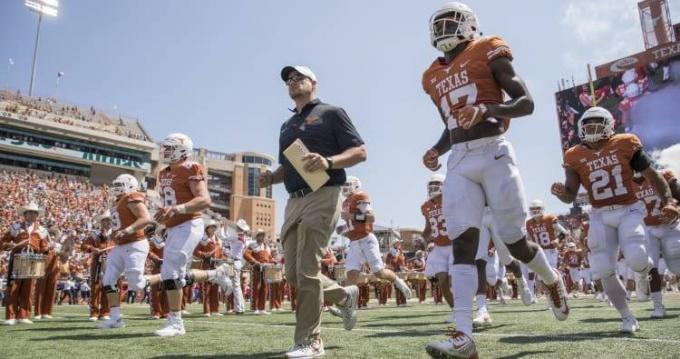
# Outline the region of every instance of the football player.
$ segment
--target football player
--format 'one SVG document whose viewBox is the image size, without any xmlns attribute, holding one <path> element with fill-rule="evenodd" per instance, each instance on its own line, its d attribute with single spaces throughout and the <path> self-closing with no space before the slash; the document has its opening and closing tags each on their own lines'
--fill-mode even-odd
<svg viewBox="0 0 680 359">
<path fill-rule="evenodd" d="M 572 286 L 571 291 L 574 298 L 578 298 L 578 292 L 580 288 L 580 267 L 582 259 L 582 252 L 578 250 L 576 244 L 571 242 L 566 245 L 563 255 L 564 263 L 568 269 L 572 282 Z"/>
<path fill-rule="evenodd" d="M 350 241 L 346 260 L 347 280 L 345 285 L 356 285 L 363 266 L 366 263 L 377 278 L 382 279 L 394 284 L 399 291 L 403 293 L 407 300 L 412 296 L 412 292 L 408 285 L 391 270 L 386 268 L 381 256 L 378 240 L 373 232 L 373 225 L 375 218 L 367 192 L 361 191 L 361 182 L 355 176 L 347 176 L 347 180 L 342 187 L 342 194 L 345 199 L 342 205 L 341 217 L 346 223 L 346 228 L 344 234 Z"/>
<path fill-rule="evenodd" d="M 181 316 L 182 288 L 191 284 L 208 280 L 221 286 L 224 293 L 229 296 L 233 287 L 231 281 L 225 273 L 225 264 L 214 270 L 193 270 L 187 274 L 187 266 L 196 247 L 203 237 L 204 225 L 201 216 L 202 211 L 210 207 L 211 201 L 206 182 L 205 171 L 201 165 L 190 160 L 193 150 L 193 143 L 186 134 L 174 133 L 167 136 L 160 144 L 161 160 L 169 165 L 160 171 L 157 182 L 163 205 L 155 215 L 155 219 L 166 226 L 166 245 L 164 249 L 161 270 L 162 285 L 167 292 L 170 313 L 163 328 L 155 332 L 159 336 L 174 336 L 186 334 Z"/>
<path fill-rule="evenodd" d="M 439 157 L 450 150 L 443 190 L 443 210 L 447 223 L 447 231 L 453 243 L 454 264 L 452 270 L 454 293 L 456 330 L 449 339 L 429 344 L 426 349 L 432 356 L 449 357 L 474 357 L 478 354 L 472 336 L 472 303 L 477 287 L 475 263 L 485 203 L 491 208 L 500 238 L 507 245 L 512 256 L 525 263 L 542 278 L 550 290 L 553 312 L 558 319 L 565 320 L 569 311 L 561 275 L 550 267 L 540 247 L 526 239 L 524 225 L 526 210 L 524 191 L 512 146 L 503 136 L 509 126 L 509 119 L 532 114 L 534 104 L 522 79 L 516 74 L 512 64 L 512 53 L 506 42 L 498 36 L 480 36 L 476 16 L 467 5 L 452 2 L 444 5 L 433 14 L 430 20 L 431 44 L 445 55 L 436 59 L 422 76 L 422 87 L 437 107 L 445 127 L 437 143 L 423 155 L 423 164 L 433 172 L 440 168 Z"/>
<path fill-rule="evenodd" d="M 423 232 L 423 236 L 428 242 L 432 242 L 434 246 L 428 256 L 426 266 L 426 275 L 431 278 L 436 276 L 437 282 L 448 305 L 453 308 L 453 296 L 451 291 L 450 272 L 450 266 L 453 260 L 452 244 L 450 239 L 446 230 L 446 220 L 442 212 L 442 188 L 445 177 L 440 174 L 433 174 L 429 181 L 427 187 L 428 200 L 421 207 L 421 212 L 425 218 L 425 226 Z"/>
<path fill-rule="evenodd" d="M 644 220 L 646 225 L 649 243 L 648 251 L 654 267 L 650 270 L 650 294 L 654 305 L 654 309 L 651 318 L 663 318 L 667 314 L 662 301 L 662 276 L 659 271 L 659 261 L 662 254 L 669 270 L 675 274 L 680 274 L 680 223 L 664 224 L 660 207 L 663 202 L 654 187 L 642 176 L 635 175 L 634 179 L 639 188 L 635 195 L 645 203 L 647 210 L 647 214 Z M 661 174 L 668 184 L 674 199 L 680 201 L 680 185 L 671 171 L 665 171 Z"/>
<path fill-rule="evenodd" d="M 651 166 L 651 160 L 645 152 L 639 138 L 632 134 L 614 134 L 614 119 L 609 111 L 601 107 L 592 107 L 584 112 L 578 123 L 578 133 L 582 143 L 570 148 L 564 155 L 565 182 L 554 183 L 551 188 L 552 194 L 565 203 L 573 203 L 581 184 L 587 191 L 592 209 L 589 222 L 588 243 L 592 269 L 602 281 L 605 292 L 622 317 L 621 332 L 632 333 L 639 329 L 639 324 L 629 309 L 626 299 L 626 291 L 615 273 L 618 247 L 622 250 L 626 264 L 636 272 L 646 276 L 653 267 L 651 260 L 648 256 L 644 223 L 645 207 L 636 197 L 636 185 L 633 180 L 633 172 L 641 172 L 658 193 L 661 200 L 659 207 L 661 223 L 667 224 L 675 222 L 678 217 L 678 210 L 673 204 L 673 199 L 667 183 Z"/>
</svg>

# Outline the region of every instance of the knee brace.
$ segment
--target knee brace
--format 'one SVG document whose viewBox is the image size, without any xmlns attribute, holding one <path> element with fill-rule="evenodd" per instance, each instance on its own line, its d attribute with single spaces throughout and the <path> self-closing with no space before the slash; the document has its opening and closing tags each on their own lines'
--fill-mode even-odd
<svg viewBox="0 0 680 359">
<path fill-rule="evenodd" d="M 108 294 L 111 293 L 118 293 L 119 291 L 119 290 L 114 284 L 113 286 L 109 285 L 104 285 L 103 288 L 104 293 Z"/>
<path fill-rule="evenodd" d="M 464 264 L 475 265 L 475 260 L 479 239 L 479 228 L 469 228 L 454 240 L 452 246 L 453 246 L 454 264 Z"/>
<path fill-rule="evenodd" d="M 507 245 L 508 250 L 513 257 L 525 263 L 529 263 L 532 259 L 533 260 L 539 248 L 536 244 L 527 240 L 526 237 L 522 237 L 521 239 L 513 243 Z"/>
<path fill-rule="evenodd" d="M 183 281 L 178 279 L 166 279 L 161 282 L 161 288 L 167 290 L 173 290 L 182 289 L 183 287 Z"/>
</svg>

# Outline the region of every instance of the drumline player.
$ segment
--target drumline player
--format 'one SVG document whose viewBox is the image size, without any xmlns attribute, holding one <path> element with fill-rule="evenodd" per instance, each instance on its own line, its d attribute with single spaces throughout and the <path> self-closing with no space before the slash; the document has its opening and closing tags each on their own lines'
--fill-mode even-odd
<svg viewBox="0 0 680 359">
<path fill-rule="evenodd" d="M 5 325 L 14 325 L 18 323 L 27 324 L 33 324 L 30 319 L 33 290 L 35 279 L 14 278 L 16 262 L 25 250 L 31 250 L 35 253 L 44 254 L 48 252 L 47 230 L 37 221 L 42 210 L 34 202 L 19 208 L 18 214 L 23 216 L 23 221 L 12 224 L 2 238 L 2 248 L 10 252 L 7 289 L 5 301 L 6 311 Z M 16 268 L 20 271 L 24 268 Z M 17 277 L 21 276 L 20 272 Z"/>
<path fill-rule="evenodd" d="M 259 228 L 255 235 L 255 241 L 248 245 L 243 257 L 252 265 L 252 289 L 251 308 L 255 315 L 266 315 L 271 314 L 265 308 L 267 298 L 268 286 L 265 280 L 265 266 L 268 264 L 274 264 L 269 248 L 265 242 L 265 231 Z"/>
</svg>

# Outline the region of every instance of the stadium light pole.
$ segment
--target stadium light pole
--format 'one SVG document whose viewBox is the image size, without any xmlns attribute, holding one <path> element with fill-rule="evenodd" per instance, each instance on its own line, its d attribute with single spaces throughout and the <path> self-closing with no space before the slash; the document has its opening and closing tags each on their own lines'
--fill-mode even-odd
<svg viewBox="0 0 680 359">
<path fill-rule="evenodd" d="M 55 17 L 58 15 L 58 0 L 25 0 L 25 4 L 30 10 L 38 13 L 39 17 L 33 57 L 32 68 L 29 89 L 29 96 L 32 96 L 33 92 L 36 69 L 38 47 L 40 35 L 41 24 L 43 15 Z"/>
</svg>

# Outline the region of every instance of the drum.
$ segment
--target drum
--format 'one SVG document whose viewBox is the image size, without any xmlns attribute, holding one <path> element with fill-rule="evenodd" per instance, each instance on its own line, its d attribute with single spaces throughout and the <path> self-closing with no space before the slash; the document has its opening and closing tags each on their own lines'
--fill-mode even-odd
<svg viewBox="0 0 680 359">
<path fill-rule="evenodd" d="M 420 281 L 425 280 L 427 279 L 425 273 L 423 272 L 412 272 L 412 279 Z"/>
<path fill-rule="evenodd" d="M 374 278 L 374 275 L 372 274 L 364 273 L 360 273 L 357 280 L 357 284 L 368 284 L 372 275 Z"/>
<path fill-rule="evenodd" d="M 342 282 L 346 280 L 347 276 L 346 269 L 344 264 L 338 264 L 334 266 L 334 270 L 335 280 L 339 282 Z"/>
<path fill-rule="evenodd" d="M 194 257 L 191 262 L 190 265 L 190 269 L 195 269 L 200 270 L 201 268 L 202 260 L 198 259 Z"/>
<path fill-rule="evenodd" d="M 46 256 L 41 254 L 37 254 L 30 251 L 26 251 L 14 255 L 13 264 L 12 278 L 17 279 L 34 279 L 43 277 L 45 273 Z"/>
<path fill-rule="evenodd" d="M 264 265 L 264 278 L 266 283 L 269 284 L 275 283 L 279 283 L 283 281 L 283 271 L 281 265 Z"/>
<path fill-rule="evenodd" d="M 410 279 L 410 273 L 406 272 L 399 272 L 397 273 L 396 273 L 398 277 L 399 278 L 405 281 L 409 279 Z"/>
</svg>

